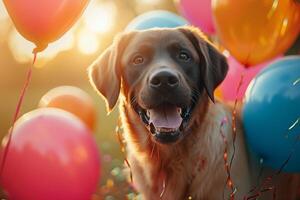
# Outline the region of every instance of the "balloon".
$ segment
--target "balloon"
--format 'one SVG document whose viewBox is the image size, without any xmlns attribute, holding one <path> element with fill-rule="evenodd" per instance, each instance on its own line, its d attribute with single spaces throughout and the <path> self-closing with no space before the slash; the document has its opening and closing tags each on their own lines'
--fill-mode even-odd
<svg viewBox="0 0 300 200">
<path fill-rule="evenodd" d="M 254 66 L 250 68 L 246 68 L 235 59 L 231 56 L 230 55 L 227 59 L 229 67 L 229 70 L 225 79 L 221 84 L 219 87 L 220 87 L 220 92 L 222 95 L 222 99 L 228 101 L 235 101 L 236 97 L 237 99 L 238 100 L 242 100 L 244 96 L 246 90 L 251 80 L 263 69 L 272 62 L 273 62 L 279 58 L 279 57 L 276 58 L 270 61 Z M 242 84 L 239 90 L 237 94 L 237 89 L 239 85 L 241 78 L 242 74 L 243 76 Z"/>
<path fill-rule="evenodd" d="M 46 48 L 48 44 L 60 38 L 76 21 L 82 13 L 90 0 L 24 0 L 21 1 L 17 0 L 3 0 L 5 6 L 13 22 L 20 34 L 21 34 L 28 40 L 33 42 L 37 47 L 36 52 L 41 51 Z"/>
<path fill-rule="evenodd" d="M 214 94 L 215 98 L 221 101 L 223 98 L 223 97 L 220 87 L 217 87 L 214 92 Z"/>
<path fill-rule="evenodd" d="M 259 73 L 254 80 L 252 80 L 246 92 L 244 108 L 242 113 L 246 136 L 247 141 L 251 149 L 258 154 L 259 157 L 263 158 L 265 165 L 278 170 L 287 159 L 292 151 L 295 151 L 283 170 L 289 172 L 300 172 L 300 141 L 298 142 L 300 135 L 300 56 L 291 56 L 279 60 L 273 63 Z"/>
<path fill-rule="evenodd" d="M 93 130 L 95 126 L 95 122 L 96 114 L 95 107 L 92 98 L 84 91 L 79 88 L 71 86 L 61 86 L 50 90 L 42 97 L 39 103 L 39 107 L 53 107 L 62 109 L 71 113 L 75 115 L 81 119 L 91 130 Z"/>
<path fill-rule="evenodd" d="M 266 0 L 262 2 L 261 0 L 226 0 L 212 0 L 212 6 L 215 23 L 218 35 L 222 43 L 239 62 L 247 66 L 247 67 L 255 65 L 284 53 L 293 43 L 296 39 L 300 30 L 300 4 L 293 0 Z"/>
<path fill-rule="evenodd" d="M 126 31 L 139 30 L 143 30 L 153 28 L 165 28 L 163 27 L 169 28 L 173 28 L 175 27 L 187 25 L 188 23 L 186 20 L 179 16 L 171 12 L 162 10 L 156 10 L 154 11 L 150 11 L 142 14 L 133 19 L 127 26 L 125 30 Z"/>
<path fill-rule="evenodd" d="M 27 113 L 16 122 L 13 136 L 11 141 L 5 166 L 1 179 L 2 185 L 11 200 L 79 200 L 90 199 L 93 193 L 96 189 L 100 174 L 100 165 L 99 152 L 95 142 L 91 136 L 90 131 L 78 118 L 65 111 L 54 108 L 42 108 Z"/>
<path fill-rule="evenodd" d="M 175 0 L 179 9 L 180 13 L 193 25 L 198 27 L 204 32 L 208 34 L 213 34 L 215 33 L 215 29 L 213 21 L 211 5 L 211 0 L 200 0 L 202 1 L 196 0 Z"/>
</svg>

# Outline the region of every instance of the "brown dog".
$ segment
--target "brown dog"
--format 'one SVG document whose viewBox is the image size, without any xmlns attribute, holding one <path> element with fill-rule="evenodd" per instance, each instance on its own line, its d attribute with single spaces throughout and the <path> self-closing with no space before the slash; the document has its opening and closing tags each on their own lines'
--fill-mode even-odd
<svg viewBox="0 0 300 200">
<path fill-rule="evenodd" d="M 120 110 L 127 148 L 128 158 L 132 169 L 134 185 L 146 200 L 155 199 L 177 200 L 186 199 L 218 199 L 228 198 L 231 192 L 230 188 L 226 186 L 228 175 L 225 169 L 224 156 L 227 157 L 227 164 L 229 164 L 233 149 L 233 141 L 230 109 L 218 102 L 214 102 L 214 89 L 224 80 L 228 68 L 225 57 L 214 48 L 197 29 L 189 27 L 184 27 L 173 29 L 155 29 L 125 33 L 119 36 L 114 42 L 89 69 L 92 84 L 106 100 L 108 112 L 114 107 L 120 95 Z M 251 185 L 248 159 L 243 134 L 237 121 L 237 130 L 235 144 L 235 156 L 232 164 L 231 173 L 234 189 L 233 193 L 236 199 L 241 199 L 248 194 Z M 225 147 L 229 151 L 224 155 Z"/>
</svg>

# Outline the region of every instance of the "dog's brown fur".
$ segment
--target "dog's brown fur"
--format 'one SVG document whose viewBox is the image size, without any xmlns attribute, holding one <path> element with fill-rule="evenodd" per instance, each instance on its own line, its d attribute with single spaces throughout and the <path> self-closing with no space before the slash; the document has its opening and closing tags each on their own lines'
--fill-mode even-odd
<svg viewBox="0 0 300 200">
<path fill-rule="evenodd" d="M 125 130 L 125 139 L 128 145 L 128 156 L 132 169 L 134 182 L 140 192 L 144 195 L 145 199 L 159 199 L 159 195 L 163 193 L 163 199 L 186 199 L 190 196 L 194 199 L 222 199 L 223 190 L 225 185 L 227 176 L 225 170 L 223 156 L 225 145 L 220 134 L 220 123 L 225 116 L 230 121 L 231 116 L 229 110 L 218 103 L 214 105 L 207 100 L 207 102 L 196 108 L 195 112 L 204 114 L 195 115 L 192 120 L 192 130 L 189 136 L 183 139 L 178 146 L 167 147 L 153 143 L 148 138 L 147 131 L 143 125 L 135 122 L 139 120 L 135 115 L 132 109 L 123 104 L 121 108 L 122 118 Z M 233 180 L 240 180 L 234 184 L 239 184 L 239 192 L 246 191 L 249 186 L 241 180 L 249 180 L 246 154 L 243 139 L 239 131 L 236 142 L 237 148 L 236 156 L 239 161 L 236 159 L 233 166 L 234 174 Z M 232 146 L 231 126 L 229 122 L 223 129 L 229 142 L 228 145 Z M 166 186 L 165 192 L 163 192 L 163 182 L 165 178 Z M 138 139 L 136 132 L 141 133 Z M 231 154 L 233 152 L 229 152 L 228 159 Z"/>
<path fill-rule="evenodd" d="M 225 170 L 224 155 L 225 144 L 220 131 L 222 131 L 227 141 L 228 155 L 228 165 L 233 152 L 233 137 L 231 120 L 232 118 L 232 110 L 228 107 L 218 102 L 214 103 L 210 100 L 207 94 L 202 93 L 201 98 L 201 103 L 197 104 L 189 123 L 189 133 L 181 140 L 175 144 L 169 145 L 163 145 L 153 141 L 148 130 L 130 104 L 128 94 L 132 88 L 128 88 L 128 84 L 122 79 L 120 79 L 120 111 L 124 131 L 124 135 L 127 146 L 127 155 L 133 175 L 133 182 L 137 189 L 142 195 L 144 199 L 149 200 L 163 199 L 168 200 L 178 200 L 191 198 L 194 199 L 211 199 L 216 200 L 223 199 L 223 194 L 227 200 L 231 192 L 226 185 L 228 175 Z M 241 124 L 237 118 L 236 126 L 237 128 L 235 146 L 235 156 L 232 164 L 231 173 L 233 183 L 237 190 L 235 192 L 235 199 L 241 199 L 247 195 L 253 183 L 251 182 L 249 162 Z M 100 66 L 97 60 L 97 64 L 92 66 L 90 72 L 92 83 L 101 93 L 106 99 L 109 110 L 111 110 L 116 102 L 119 93 L 105 88 L 101 88 L 104 80 L 99 80 L 95 67 Z M 100 60 L 102 65 L 108 65 L 108 62 L 117 62 L 110 54 L 110 61 L 102 58 L 108 56 L 105 52 Z M 281 197 L 278 199 L 288 199 L 287 188 L 279 188 Z M 112 77 L 109 84 L 114 88 L 118 85 Z M 101 75 L 111 77 L 112 75 L 108 68 L 104 70 L 108 73 Z M 293 178 L 296 187 L 299 182 L 299 178 Z M 120 52 L 120 45 L 117 47 L 111 47 Z M 221 126 L 221 122 L 225 120 L 228 122 Z M 290 189 L 288 194 L 296 194 Z M 252 178 L 256 178 L 257 174 L 252 174 Z M 117 71 L 118 76 L 123 72 Z M 294 199 L 297 197 L 293 196 L 289 199 Z M 190 29 L 196 34 L 194 30 Z"/>
</svg>

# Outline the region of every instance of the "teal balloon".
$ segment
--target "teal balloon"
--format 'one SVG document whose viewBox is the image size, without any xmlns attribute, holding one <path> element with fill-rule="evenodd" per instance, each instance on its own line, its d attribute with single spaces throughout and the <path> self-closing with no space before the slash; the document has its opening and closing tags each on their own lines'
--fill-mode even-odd
<svg viewBox="0 0 300 200">
<path fill-rule="evenodd" d="M 127 31 L 138 30 L 144 30 L 154 28 L 173 28 L 181 26 L 187 25 L 188 23 L 185 19 L 171 12 L 162 10 L 156 10 L 154 11 L 150 11 L 140 15 L 133 19 L 128 25 L 125 30 Z"/>
<path fill-rule="evenodd" d="M 290 159 L 282 170 L 286 172 L 300 172 L 300 143 L 299 139 L 300 135 L 300 56 L 290 56 L 279 60 L 271 64 L 258 74 L 251 82 L 246 92 L 245 100 L 242 114 L 246 135 L 246 139 L 249 146 L 259 157 L 263 159 L 263 165 L 274 169 L 279 170 L 291 154 Z"/>
</svg>

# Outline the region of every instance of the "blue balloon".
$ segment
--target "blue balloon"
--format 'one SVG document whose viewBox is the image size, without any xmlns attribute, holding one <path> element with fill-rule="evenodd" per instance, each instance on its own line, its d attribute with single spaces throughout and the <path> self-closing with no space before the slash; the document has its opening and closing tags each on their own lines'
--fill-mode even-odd
<svg viewBox="0 0 300 200">
<path fill-rule="evenodd" d="M 263 158 L 263 164 L 277 170 L 281 167 L 288 158 L 290 154 L 292 155 L 290 159 L 283 169 L 283 171 L 290 172 L 300 172 L 300 143 L 299 139 L 300 135 L 300 56 L 290 56 L 279 60 L 271 64 L 260 73 L 256 77 L 250 84 L 246 92 L 243 113 L 243 119 L 246 135 L 246 139 L 250 148 L 261 158 Z"/>
<path fill-rule="evenodd" d="M 133 19 L 128 25 L 125 30 L 126 31 L 139 30 L 144 30 L 154 28 L 173 28 L 175 27 L 187 25 L 188 23 L 185 19 L 171 12 L 162 10 L 156 10 L 154 11 L 150 11 L 140 15 Z"/>
</svg>

